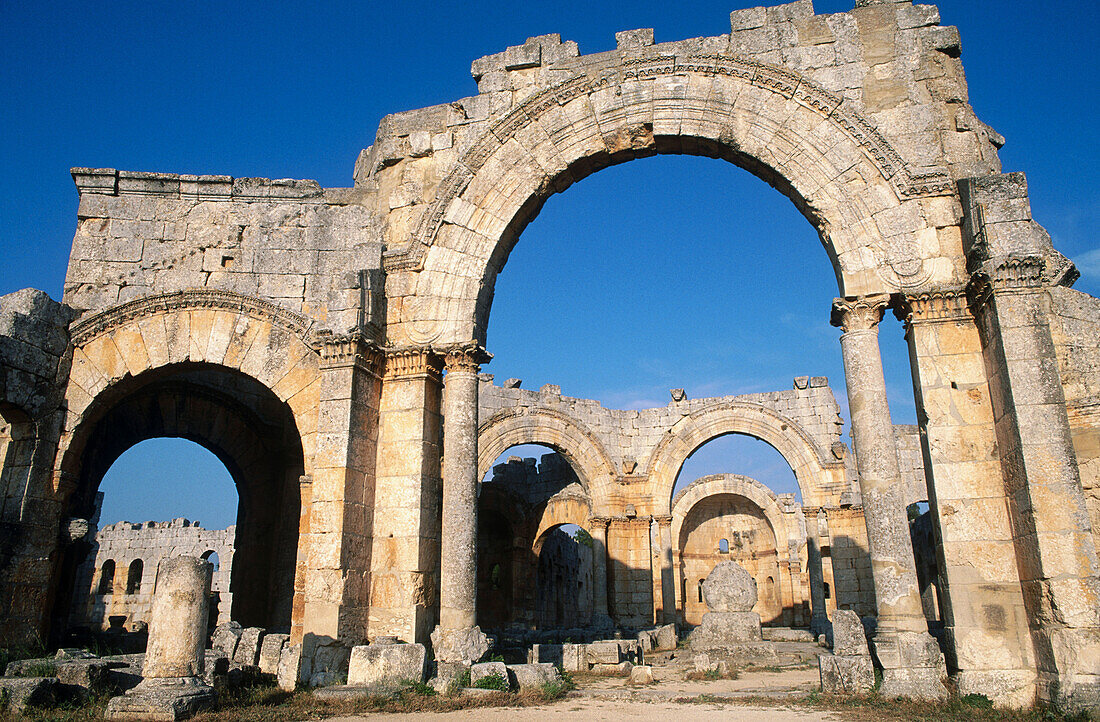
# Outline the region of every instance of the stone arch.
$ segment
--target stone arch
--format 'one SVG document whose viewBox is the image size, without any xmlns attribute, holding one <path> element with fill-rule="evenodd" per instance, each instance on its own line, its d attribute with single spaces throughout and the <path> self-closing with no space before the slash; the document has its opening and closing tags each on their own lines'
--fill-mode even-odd
<svg viewBox="0 0 1100 722">
<path fill-rule="evenodd" d="M 722 494 L 736 495 L 744 497 L 759 507 L 770 524 L 776 536 L 777 545 L 781 545 L 782 541 L 791 537 L 793 531 L 789 527 L 777 503 L 775 494 L 762 483 L 749 477 L 735 474 L 716 474 L 702 477 L 695 480 L 676 495 L 671 508 L 672 521 L 671 525 L 674 550 L 680 550 L 680 537 L 684 521 L 692 508 L 706 497 Z M 780 556 L 784 555 L 786 550 L 779 547 Z"/>
<path fill-rule="evenodd" d="M 592 506 L 590 500 L 577 494 L 560 494 L 550 499 L 546 504 L 532 538 L 532 552 L 537 558 L 547 534 L 554 529 L 563 525 L 572 524 L 587 530 L 592 512 Z"/>
<path fill-rule="evenodd" d="M 415 273 L 394 287 L 415 289 L 399 303 L 391 303 L 391 326 L 401 341 L 455 343 L 484 339 L 495 280 L 518 236 L 550 196 L 600 168 L 655 153 L 688 153 L 723 158 L 744 167 L 786 194 L 815 227 L 833 263 L 841 295 L 885 293 L 953 279 L 960 272 L 955 259 L 938 258 L 925 249 L 936 233 L 920 208 L 920 196 L 953 194 L 953 185 L 944 170 L 913 173 L 880 133 L 858 111 L 805 77 L 781 68 L 726 55 L 611 59 L 534 95 L 494 122 L 489 130 L 467 150 L 442 183 L 407 244 L 386 254 L 387 270 Z"/>
<path fill-rule="evenodd" d="M 308 322 L 269 303 L 225 292 L 199 290 L 142 298 L 87 317 L 73 326 L 73 367 L 65 396 L 66 416 L 53 478 L 58 500 L 70 515 L 87 518 L 101 477 L 120 454 L 136 443 L 154 437 L 186 438 L 206 447 L 224 463 L 236 483 L 239 496 L 236 555 L 244 562 L 233 566 L 233 587 L 253 592 L 234 596 L 234 619 L 260 626 L 290 626 L 302 517 L 299 477 L 311 470 L 320 387 L 318 353 L 310 344 Z M 64 579 L 56 579 L 60 587 L 54 613 L 62 621 L 67 593 Z"/>
<path fill-rule="evenodd" d="M 140 558 L 136 558 L 130 562 L 127 573 L 126 594 L 131 595 L 140 593 L 142 585 L 142 579 L 144 568 L 144 563 Z"/>
<path fill-rule="evenodd" d="M 819 506 L 839 499 L 839 495 L 846 487 L 843 461 L 827 461 L 824 453 L 795 421 L 761 405 L 745 402 L 726 402 L 705 408 L 683 418 L 660 439 L 648 462 L 648 478 L 652 496 L 662 513 L 671 513 L 672 493 L 679 472 L 686 459 L 705 443 L 720 436 L 733 433 L 748 435 L 770 444 L 781 454 L 794 471 L 805 506 Z"/>
<path fill-rule="evenodd" d="M 547 409 L 503 410 L 480 425 L 478 441 L 478 478 L 484 478 L 495 460 L 509 448 L 522 444 L 538 444 L 548 446 L 563 456 L 573 468 L 596 509 L 609 498 L 611 485 L 614 479 L 614 467 L 606 450 L 598 438 L 580 422 L 557 411 Z"/>
</svg>

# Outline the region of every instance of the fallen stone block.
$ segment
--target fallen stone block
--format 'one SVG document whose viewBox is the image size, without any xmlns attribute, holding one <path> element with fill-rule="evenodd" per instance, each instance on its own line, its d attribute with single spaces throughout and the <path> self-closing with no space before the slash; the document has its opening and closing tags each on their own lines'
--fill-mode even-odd
<svg viewBox="0 0 1100 722">
<path fill-rule="evenodd" d="M 108 684 L 109 674 L 109 663 L 96 659 L 86 659 L 82 660 L 72 659 L 58 665 L 56 676 L 61 687 L 71 693 L 79 690 L 83 693 L 101 689 Z"/>
<path fill-rule="evenodd" d="M 51 705 L 56 700 L 58 689 L 57 679 L 53 677 L 7 677 L 0 679 L 0 697 L 7 699 L 8 708 L 15 713 L 21 714 L 29 707 L 39 707 Z"/>
<path fill-rule="evenodd" d="M 617 664 L 598 663 L 592 666 L 591 670 L 594 674 L 612 676 L 628 676 L 634 665 L 628 661 L 624 661 Z"/>
<path fill-rule="evenodd" d="M 532 646 L 528 656 L 528 663 L 550 663 L 559 666 L 563 665 L 563 649 L 564 645 L 558 644 L 536 644 Z"/>
<path fill-rule="evenodd" d="M 643 630 L 637 634 L 637 640 L 642 649 L 643 653 L 651 651 L 656 647 L 656 630 Z"/>
<path fill-rule="evenodd" d="M 656 644 L 655 649 L 662 650 L 672 650 L 677 648 L 679 641 L 678 632 L 675 624 L 666 624 L 656 630 Z"/>
<path fill-rule="evenodd" d="M 815 643 L 816 639 L 812 631 L 808 630 L 785 627 L 765 627 L 761 630 L 764 641 L 789 642 L 796 642 Z"/>
<path fill-rule="evenodd" d="M 622 659 L 622 655 L 621 648 L 617 641 L 612 640 L 610 641 L 599 641 L 588 644 L 586 650 L 587 660 L 589 664 L 618 664 Z"/>
<path fill-rule="evenodd" d="M 281 690 L 293 692 L 296 688 L 300 679 L 302 656 L 302 644 L 286 645 L 280 654 L 276 675 L 277 684 Z"/>
<path fill-rule="evenodd" d="M 509 685 L 508 667 L 502 662 L 486 662 L 472 665 L 470 671 L 470 686 L 477 687 L 479 681 L 488 677 L 497 676 L 503 681 L 505 685 Z"/>
<path fill-rule="evenodd" d="M 535 664 L 507 665 L 507 671 L 511 682 L 521 691 L 532 689 L 540 689 L 544 684 L 561 682 L 561 676 L 554 664 L 547 663 L 538 663 Z"/>
<path fill-rule="evenodd" d="M 629 679 L 629 684 L 634 685 L 648 685 L 654 683 L 652 667 L 647 665 L 639 665 L 633 667 L 630 672 Z"/>
<path fill-rule="evenodd" d="M 587 671 L 589 667 L 587 660 L 587 645 L 583 644 L 562 644 L 562 667 L 565 671 L 572 672 L 576 672 Z"/>
<path fill-rule="evenodd" d="M 362 686 L 373 685 L 396 686 L 405 681 L 424 682 L 426 668 L 426 647 L 419 643 L 399 644 L 376 644 L 357 646 L 351 650 L 347 681 L 349 686 Z"/>
<path fill-rule="evenodd" d="M 243 630 L 239 623 L 231 621 L 217 626 L 212 636 L 212 640 L 211 649 L 222 651 L 228 659 L 233 659 L 233 657 Z"/>
<path fill-rule="evenodd" d="M 289 641 L 289 634 L 275 633 L 265 635 L 261 644 L 258 665 L 262 673 L 273 675 L 277 673 L 279 661 L 283 648 Z"/>
<path fill-rule="evenodd" d="M 875 680 L 870 656 L 843 656 L 823 654 L 818 657 L 821 688 L 825 694 L 862 694 L 870 692 L 874 688 Z"/>
<path fill-rule="evenodd" d="M 251 627 L 243 630 L 234 653 L 231 659 L 234 666 L 244 667 L 257 666 L 261 645 L 265 630 L 257 627 Z"/>
<path fill-rule="evenodd" d="M 214 691 L 211 687 L 192 678 L 146 679 L 139 685 L 125 694 L 110 699 L 103 717 L 108 720 L 160 720 L 170 722 L 186 719 L 198 712 L 213 705 L 216 699 Z"/>
</svg>

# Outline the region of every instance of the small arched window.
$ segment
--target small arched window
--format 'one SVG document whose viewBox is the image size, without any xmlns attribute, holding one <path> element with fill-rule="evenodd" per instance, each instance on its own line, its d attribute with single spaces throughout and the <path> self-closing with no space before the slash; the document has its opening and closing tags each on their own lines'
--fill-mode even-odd
<svg viewBox="0 0 1100 722">
<path fill-rule="evenodd" d="M 704 602 L 703 589 L 703 584 L 704 580 L 700 579 L 698 582 L 698 602 Z"/>
<path fill-rule="evenodd" d="M 729 541 L 723 538 L 719 542 L 718 549 L 719 553 L 724 554 L 729 554 Z"/>
<path fill-rule="evenodd" d="M 219 569 L 219 558 L 217 552 L 213 550 L 208 550 L 201 555 L 202 559 L 211 563 L 213 567 L 213 572 L 217 573 Z"/>
<path fill-rule="evenodd" d="M 501 566 L 499 563 L 495 563 L 490 570 L 489 579 L 491 586 L 493 590 L 499 590 L 501 587 Z"/>
<path fill-rule="evenodd" d="M 126 593 L 131 595 L 140 593 L 141 584 L 143 572 L 143 563 L 141 559 L 136 559 L 131 562 L 128 569 Z"/>
<path fill-rule="evenodd" d="M 102 595 L 108 595 L 113 594 L 113 586 L 115 571 L 115 562 L 109 558 L 103 564 L 100 571 L 100 576 L 98 589 L 98 593 Z"/>
</svg>

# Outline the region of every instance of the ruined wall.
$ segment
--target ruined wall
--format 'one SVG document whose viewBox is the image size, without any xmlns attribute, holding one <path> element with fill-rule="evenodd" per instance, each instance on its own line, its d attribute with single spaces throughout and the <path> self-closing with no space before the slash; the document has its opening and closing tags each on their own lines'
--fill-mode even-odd
<svg viewBox="0 0 1100 722">
<path fill-rule="evenodd" d="M 75 601 L 72 624 L 96 630 L 107 630 L 110 616 L 125 616 L 124 627 L 133 632 L 137 623 L 148 623 L 156 588 L 158 567 L 162 560 L 182 556 L 205 558 L 212 552 L 217 554 L 218 566 L 212 579 L 211 591 L 215 594 L 210 609 L 218 624 L 231 619 L 232 595 L 230 590 L 236 530 L 234 526 L 219 530 L 204 529 L 198 523 L 182 518 L 166 522 L 149 521 L 144 523 L 120 522 L 105 526 L 96 533 L 92 552 L 78 570 L 76 586 L 79 593 Z M 129 572 L 134 560 L 140 560 L 142 572 L 136 588 Z M 105 563 L 113 562 L 114 575 L 110 584 L 105 584 L 102 573 Z"/>
<path fill-rule="evenodd" d="M 1058 357 L 1062 385 L 1065 394 L 1074 448 L 1091 520 L 1093 535 L 1100 547 L 1100 300 L 1066 287 L 1050 288 L 1053 321 L 1051 331 Z"/>
</svg>

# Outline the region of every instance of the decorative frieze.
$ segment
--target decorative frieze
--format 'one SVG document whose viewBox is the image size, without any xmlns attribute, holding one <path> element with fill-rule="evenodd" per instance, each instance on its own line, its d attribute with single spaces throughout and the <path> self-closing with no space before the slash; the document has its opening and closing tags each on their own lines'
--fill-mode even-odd
<svg viewBox="0 0 1100 722">
<path fill-rule="evenodd" d="M 355 367 L 377 377 L 382 375 L 383 353 L 378 346 L 365 338 L 359 331 L 348 334 L 338 335 L 327 333 L 318 337 L 318 344 L 321 356 L 320 367 L 324 369 Z"/>
<path fill-rule="evenodd" d="M 908 327 L 911 323 L 936 322 L 952 322 L 971 318 L 968 294 L 962 289 L 943 289 L 914 294 L 904 295 L 904 301 L 894 309 L 896 317 Z"/>
<path fill-rule="evenodd" d="M 443 359 L 430 348 L 412 347 L 399 349 L 386 349 L 385 354 L 385 361 L 384 378 L 387 379 L 427 376 L 440 380 L 442 375 Z"/>
</svg>

